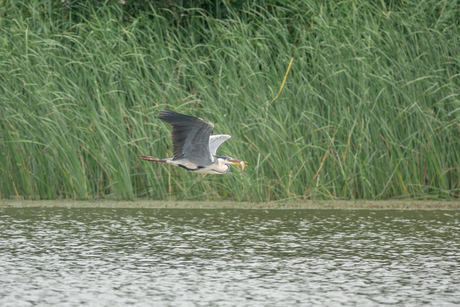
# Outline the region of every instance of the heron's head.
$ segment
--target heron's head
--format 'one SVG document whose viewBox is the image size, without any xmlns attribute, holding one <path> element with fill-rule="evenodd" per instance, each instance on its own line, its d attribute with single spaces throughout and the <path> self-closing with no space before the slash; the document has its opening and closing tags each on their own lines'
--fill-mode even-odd
<svg viewBox="0 0 460 307">
<path fill-rule="evenodd" d="M 241 160 L 235 159 L 231 157 L 227 156 L 218 156 L 217 158 L 222 160 L 223 163 L 229 165 L 238 165 L 242 167 L 242 171 L 244 171 L 245 167 L 247 166 L 248 162 Z"/>
</svg>

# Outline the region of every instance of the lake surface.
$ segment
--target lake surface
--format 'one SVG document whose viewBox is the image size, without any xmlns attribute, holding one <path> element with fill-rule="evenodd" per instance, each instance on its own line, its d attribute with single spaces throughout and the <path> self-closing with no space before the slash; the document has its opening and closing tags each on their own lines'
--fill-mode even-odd
<svg viewBox="0 0 460 307">
<path fill-rule="evenodd" d="M 255 306 L 454 306 L 460 304 L 460 211 L 454 211 L 247 210 L 221 209 L 202 210 L 198 209 L 1 208 L 0 213 L 0 306 Z"/>
</svg>

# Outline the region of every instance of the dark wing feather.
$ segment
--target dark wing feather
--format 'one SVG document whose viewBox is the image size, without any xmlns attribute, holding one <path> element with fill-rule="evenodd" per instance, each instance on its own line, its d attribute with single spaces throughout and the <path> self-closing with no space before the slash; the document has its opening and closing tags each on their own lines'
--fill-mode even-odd
<svg viewBox="0 0 460 307">
<path fill-rule="evenodd" d="M 212 165 L 212 160 L 209 148 L 209 140 L 211 132 L 214 126 L 210 123 L 200 118 L 178 113 L 166 109 L 161 112 L 158 118 L 168 123 L 172 126 L 172 132 L 173 152 L 174 156 L 173 160 L 177 160 L 185 158 L 194 163 L 201 166 Z"/>
</svg>

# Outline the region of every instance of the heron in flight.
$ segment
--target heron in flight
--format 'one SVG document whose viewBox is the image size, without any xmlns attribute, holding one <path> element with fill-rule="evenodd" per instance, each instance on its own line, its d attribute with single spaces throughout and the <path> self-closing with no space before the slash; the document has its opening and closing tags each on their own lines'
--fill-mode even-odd
<svg viewBox="0 0 460 307">
<path fill-rule="evenodd" d="M 226 156 L 216 156 L 216 152 L 219 146 L 232 136 L 228 135 L 210 135 L 214 125 L 200 118 L 178 113 L 165 109 L 160 114 L 158 118 L 166 122 L 172 126 L 173 158 L 166 158 L 162 159 L 141 155 L 142 160 L 157 162 L 165 162 L 196 173 L 211 174 L 226 174 L 230 169 L 230 165 L 241 165 L 243 172 L 247 162 Z"/>
</svg>

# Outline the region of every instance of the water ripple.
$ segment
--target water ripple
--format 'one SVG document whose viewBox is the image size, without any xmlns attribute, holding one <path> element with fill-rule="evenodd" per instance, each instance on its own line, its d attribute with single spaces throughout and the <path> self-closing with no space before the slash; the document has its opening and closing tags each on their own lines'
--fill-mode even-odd
<svg viewBox="0 0 460 307">
<path fill-rule="evenodd" d="M 417 306 L 454 306 L 460 304 L 460 213 L 453 211 L 376 211 L 302 210 L 236 210 L 110 209 L 30 209 L 0 209 L 0 306 L 77 306 L 86 305 L 109 306 L 312 306 L 369 306 L 392 305 Z"/>
</svg>

